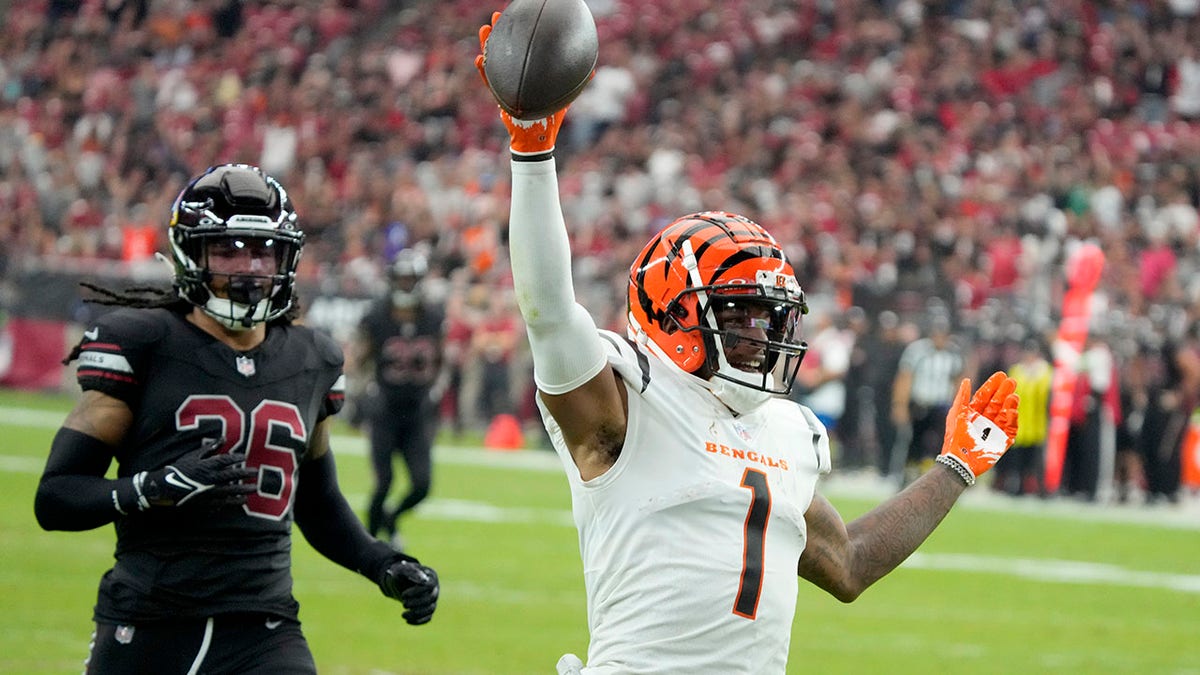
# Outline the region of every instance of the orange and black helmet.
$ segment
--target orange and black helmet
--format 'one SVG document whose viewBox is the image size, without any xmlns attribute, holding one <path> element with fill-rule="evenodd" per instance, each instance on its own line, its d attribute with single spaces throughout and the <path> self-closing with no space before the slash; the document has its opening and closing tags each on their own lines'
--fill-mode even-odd
<svg viewBox="0 0 1200 675">
<path fill-rule="evenodd" d="M 654 343 L 661 355 L 686 372 L 695 374 L 706 367 L 710 374 L 774 393 L 789 393 L 807 346 L 799 337 L 800 316 L 808 312 L 805 298 L 789 262 L 774 238 L 759 225 L 742 216 L 724 212 L 704 212 L 678 218 L 650 240 L 631 266 L 628 296 L 628 317 L 630 333 L 637 339 Z M 753 305 L 770 311 L 765 342 L 760 343 L 766 356 L 758 370 L 762 377 L 758 387 L 728 372 L 722 373 L 723 349 L 744 338 L 725 331 L 717 320 L 716 310 L 734 305 Z M 769 375 L 781 365 L 777 384 Z"/>
</svg>

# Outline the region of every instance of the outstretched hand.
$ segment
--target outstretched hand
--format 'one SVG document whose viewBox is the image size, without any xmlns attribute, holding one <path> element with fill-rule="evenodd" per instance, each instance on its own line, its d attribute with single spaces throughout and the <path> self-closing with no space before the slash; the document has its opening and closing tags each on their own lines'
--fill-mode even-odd
<svg viewBox="0 0 1200 675">
<path fill-rule="evenodd" d="M 500 107 L 500 117 L 508 131 L 511 139 L 510 148 L 513 153 L 519 155 L 538 155 L 553 152 L 568 106 L 547 117 L 533 120 L 520 120 L 514 118 Z M 484 66 L 486 59 L 486 43 L 501 12 L 497 11 L 492 14 L 491 23 L 481 26 L 478 33 L 481 53 L 474 58 L 475 65 L 486 86 L 488 81 Z"/>
<path fill-rule="evenodd" d="M 1001 372 L 996 372 L 971 396 L 969 379 L 963 379 L 947 416 L 943 448 L 938 460 L 942 463 L 953 462 L 967 485 L 973 484 L 975 479 L 992 468 L 1013 443 L 1017 431 L 1019 398 L 1015 393 L 1016 381 Z"/>
<path fill-rule="evenodd" d="M 247 495 L 256 491 L 257 469 L 245 467 L 245 456 L 218 452 L 221 443 L 220 439 L 206 439 L 199 450 L 163 468 L 153 471 L 143 471 L 133 477 L 139 511 L 153 507 L 178 506 L 197 501 L 242 503 Z"/>
</svg>

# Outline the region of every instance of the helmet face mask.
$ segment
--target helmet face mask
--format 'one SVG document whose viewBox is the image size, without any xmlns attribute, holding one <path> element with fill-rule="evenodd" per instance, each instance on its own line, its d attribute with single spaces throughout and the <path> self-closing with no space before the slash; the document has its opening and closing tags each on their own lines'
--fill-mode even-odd
<svg viewBox="0 0 1200 675">
<path fill-rule="evenodd" d="M 392 305 L 398 309 L 410 310 L 419 306 L 423 300 L 422 291 L 422 282 L 428 271 L 428 262 L 423 254 L 411 248 L 406 248 L 399 252 L 389 271 Z"/>
<path fill-rule="evenodd" d="M 292 307 L 295 275 L 305 237 L 297 227 L 297 217 L 286 192 L 279 183 L 253 166 L 233 164 L 214 167 L 192 181 L 180 194 L 173 207 L 169 236 L 175 270 L 175 285 L 179 294 L 231 331 L 242 331 L 281 316 Z"/>
<path fill-rule="evenodd" d="M 654 345 L 658 353 L 684 371 L 706 380 L 719 379 L 759 392 L 789 394 L 807 345 L 800 340 L 800 317 L 807 312 L 805 297 L 781 249 L 764 229 L 741 216 L 720 212 L 707 212 L 680 218 L 651 240 L 631 268 L 629 302 L 629 329 L 634 338 Z"/>
<path fill-rule="evenodd" d="M 703 337 L 705 360 L 696 374 L 728 380 L 749 388 L 775 394 L 788 394 L 808 345 L 798 340 L 802 315 L 808 310 L 802 298 L 772 298 L 769 289 L 759 285 L 732 284 L 689 289 L 680 294 L 681 300 L 693 295 L 698 296 L 696 304 L 699 320 L 690 322 L 675 320 L 677 330 L 698 333 Z"/>
</svg>

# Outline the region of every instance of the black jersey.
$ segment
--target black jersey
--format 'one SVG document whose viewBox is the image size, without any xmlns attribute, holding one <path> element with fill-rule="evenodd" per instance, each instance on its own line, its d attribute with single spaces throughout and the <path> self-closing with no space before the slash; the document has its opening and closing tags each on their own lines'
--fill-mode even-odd
<svg viewBox="0 0 1200 675">
<path fill-rule="evenodd" d="M 203 616 L 232 611 L 268 612 L 294 618 L 299 608 L 291 593 L 290 535 L 299 466 L 304 461 L 315 424 L 341 409 L 343 400 L 342 351 L 332 339 L 305 326 L 269 326 L 264 342 L 249 352 L 237 352 L 170 310 L 121 309 L 105 315 L 83 335 L 77 377 L 83 390 L 96 390 L 124 401 L 134 413 L 132 425 L 116 455 L 120 477 L 162 467 L 186 454 L 196 452 L 205 439 L 221 439 L 221 451 L 244 454 L 247 466 L 259 468 L 258 490 L 242 505 L 164 507 L 116 520 L 116 563 L 101 582 L 95 617 L 100 620 L 123 621 Z"/>
<path fill-rule="evenodd" d="M 371 356 L 375 365 L 375 377 L 385 398 L 392 402 L 414 401 L 423 399 L 435 381 L 442 363 L 443 333 L 443 314 L 435 307 L 424 305 L 409 320 L 398 320 L 392 312 L 390 302 L 384 301 L 376 304 L 362 320 L 361 329 L 367 340 Z"/>
</svg>

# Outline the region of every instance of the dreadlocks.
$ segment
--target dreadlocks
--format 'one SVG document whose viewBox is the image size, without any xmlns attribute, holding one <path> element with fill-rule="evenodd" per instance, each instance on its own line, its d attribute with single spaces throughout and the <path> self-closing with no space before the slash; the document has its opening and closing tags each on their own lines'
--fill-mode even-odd
<svg viewBox="0 0 1200 675">
<path fill-rule="evenodd" d="M 179 295 L 174 287 L 166 288 L 151 286 L 136 286 L 121 290 L 114 290 L 86 282 L 79 282 L 81 286 L 92 292 L 92 296 L 83 298 L 84 302 L 105 306 L 126 307 L 140 309 L 148 309 L 163 308 L 181 314 L 187 314 L 194 307 L 189 301 Z M 277 319 L 271 321 L 266 325 L 288 325 L 299 319 L 299 303 L 297 297 L 289 310 Z M 64 366 L 76 360 L 81 352 L 81 342 L 61 361 Z"/>
</svg>

